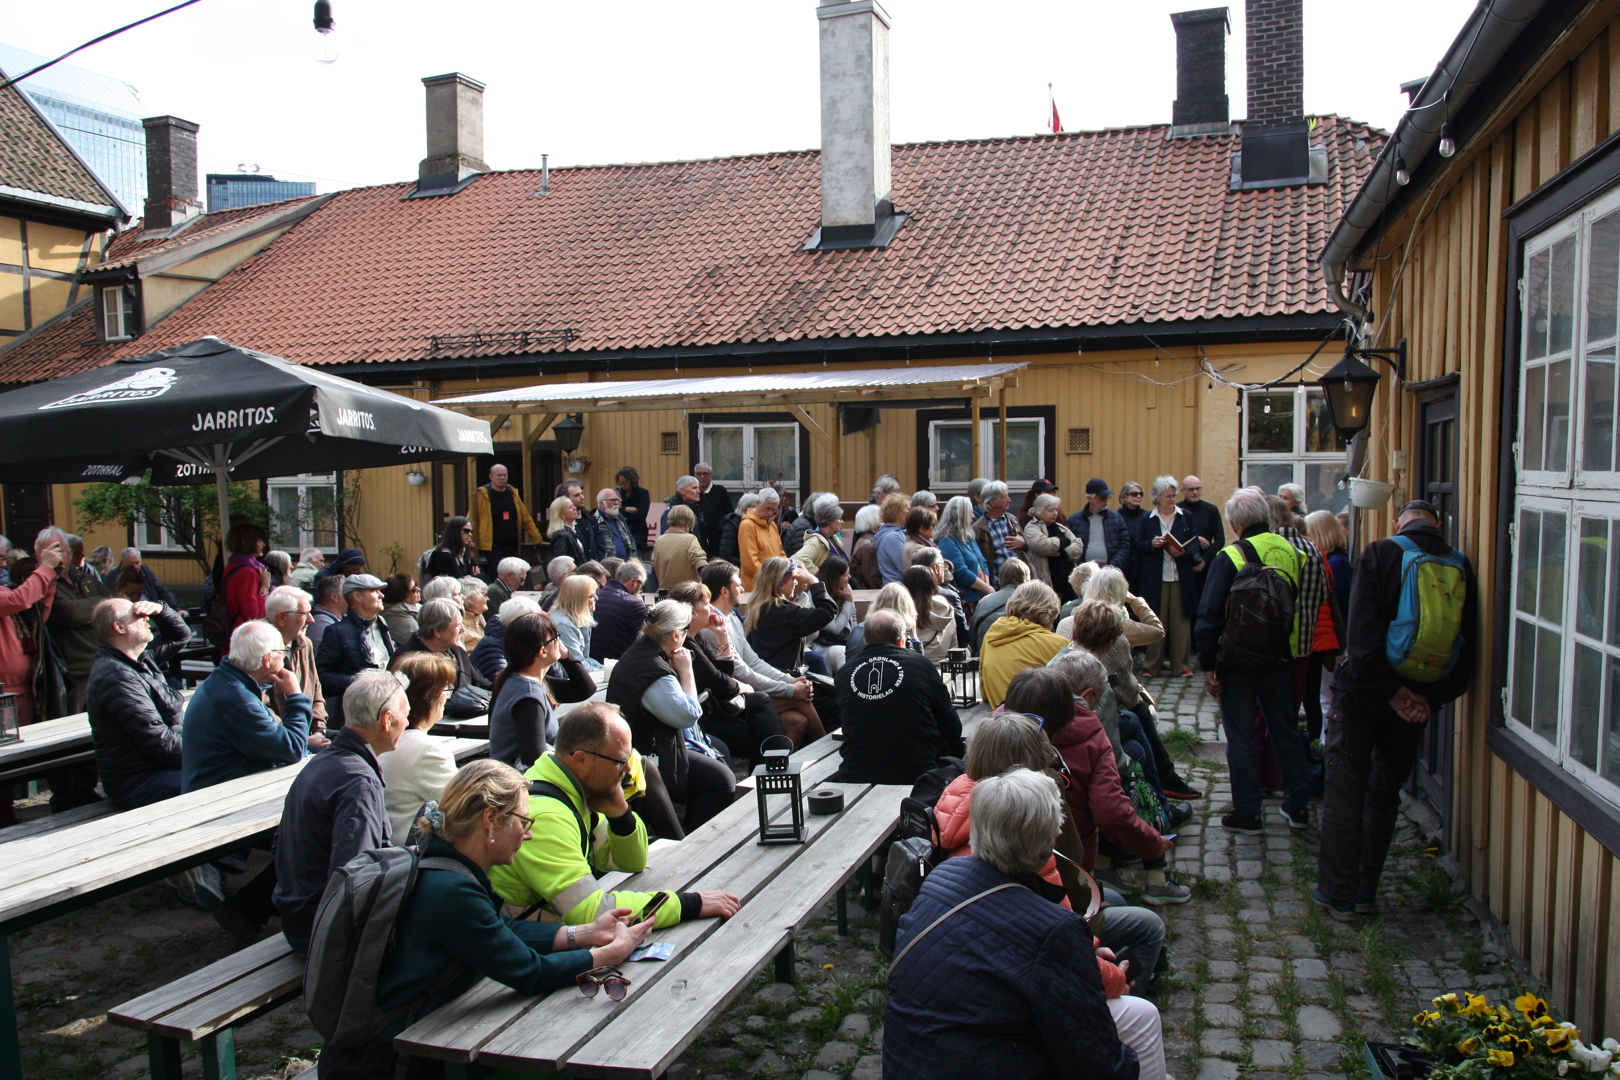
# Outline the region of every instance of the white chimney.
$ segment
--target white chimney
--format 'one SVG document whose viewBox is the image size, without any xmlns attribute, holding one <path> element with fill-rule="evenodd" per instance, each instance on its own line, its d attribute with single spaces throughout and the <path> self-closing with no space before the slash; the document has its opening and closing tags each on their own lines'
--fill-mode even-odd
<svg viewBox="0 0 1620 1080">
<path fill-rule="evenodd" d="M 890 17 L 875 0 L 821 0 L 817 12 L 820 27 L 821 155 L 821 230 L 809 247 L 830 248 L 886 246 L 904 217 L 895 215 L 890 197 L 890 159 L 888 41 Z"/>
<path fill-rule="evenodd" d="M 419 184 L 412 197 L 451 194 L 462 189 L 478 175 L 490 170 L 483 158 L 483 83 L 459 73 L 422 78 L 426 91 L 426 157 L 419 163 Z"/>
</svg>

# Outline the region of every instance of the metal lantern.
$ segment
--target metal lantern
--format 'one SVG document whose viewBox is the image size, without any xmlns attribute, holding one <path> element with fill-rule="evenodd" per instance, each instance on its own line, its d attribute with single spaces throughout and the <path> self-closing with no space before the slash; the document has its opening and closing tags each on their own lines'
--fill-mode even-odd
<svg viewBox="0 0 1620 1080">
<path fill-rule="evenodd" d="M 802 788 L 801 763 L 791 761 L 791 741 L 784 736 L 772 736 L 762 743 L 761 752 L 763 762 L 755 767 L 752 774 L 757 798 L 760 829 L 758 844 L 804 843 L 807 839 Z M 771 796 L 788 796 L 791 801 L 790 820 L 777 823 L 771 821 Z M 778 739 L 787 744 L 786 748 L 766 749 L 767 745 Z"/>
<path fill-rule="evenodd" d="M 1332 421 L 1341 436 L 1347 440 L 1367 427 L 1374 394 L 1380 375 L 1360 359 L 1353 349 L 1347 348 L 1342 359 L 1322 377 L 1319 384 L 1326 394 Z"/>
<path fill-rule="evenodd" d="M 584 430 L 581 414 L 573 413 L 552 425 L 551 431 L 560 450 L 571 456 L 578 449 Z"/>
<path fill-rule="evenodd" d="M 953 705 L 959 708 L 970 708 L 980 701 L 979 660 L 971 656 L 969 649 L 962 647 L 948 649 L 946 657 L 939 666 Z"/>
<path fill-rule="evenodd" d="M 4 744 L 21 741 L 17 694 L 3 692 L 0 696 L 0 744 Z"/>
</svg>

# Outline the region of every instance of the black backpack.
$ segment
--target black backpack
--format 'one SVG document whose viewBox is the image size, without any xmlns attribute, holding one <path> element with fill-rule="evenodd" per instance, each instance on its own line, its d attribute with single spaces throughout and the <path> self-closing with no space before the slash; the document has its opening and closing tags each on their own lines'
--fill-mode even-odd
<svg viewBox="0 0 1620 1080">
<path fill-rule="evenodd" d="M 966 770 L 962 758 L 940 758 L 941 764 L 918 778 L 910 795 L 902 800 L 898 838 L 890 847 L 886 859 L 879 911 L 879 947 L 886 958 L 892 958 L 900 919 L 911 907 L 927 874 L 948 856 L 940 845 L 934 808 L 946 787 Z"/>
<path fill-rule="evenodd" d="M 1250 540 L 1240 539 L 1236 545 L 1244 557 L 1226 599 L 1224 625 L 1217 652 L 1217 669 L 1257 672 L 1274 670 L 1292 658 L 1291 638 L 1295 622 L 1295 587 L 1280 570 L 1264 563 Z"/>
<path fill-rule="evenodd" d="M 233 628 L 225 592 L 225 583 L 232 572 L 248 568 L 241 565 L 233 565 L 225 568 L 217 587 L 211 592 L 207 602 L 202 625 L 203 635 L 209 643 L 224 652 L 228 652 Z"/>
<path fill-rule="evenodd" d="M 422 858 L 419 849 L 390 847 L 363 852 L 332 874 L 315 915 L 304 981 L 304 1006 L 310 1021 L 330 1046 L 359 1047 L 373 1039 L 398 1018 L 414 1011 L 460 976 L 466 966 L 454 963 L 433 983 L 400 1008 L 385 1013 L 377 1004 L 376 995 L 381 969 L 394 944 L 400 915 L 422 868 L 455 872 L 476 880 L 471 870 L 455 859 L 436 857 Z"/>
</svg>

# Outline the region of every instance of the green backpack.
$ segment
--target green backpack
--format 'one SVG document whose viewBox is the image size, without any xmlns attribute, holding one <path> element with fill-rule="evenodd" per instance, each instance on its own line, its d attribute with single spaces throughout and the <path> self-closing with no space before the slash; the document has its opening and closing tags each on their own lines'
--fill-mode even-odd
<svg viewBox="0 0 1620 1080">
<path fill-rule="evenodd" d="M 1436 683 L 1450 674 L 1460 657 L 1464 641 L 1462 631 L 1463 611 L 1467 596 L 1466 561 L 1455 548 L 1446 556 L 1429 555 L 1408 537 L 1396 535 L 1392 540 L 1402 548 L 1401 590 L 1397 615 L 1386 632 L 1386 658 L 1395 672 L 1403 678 L 1420 683 Z"/>
</svg>

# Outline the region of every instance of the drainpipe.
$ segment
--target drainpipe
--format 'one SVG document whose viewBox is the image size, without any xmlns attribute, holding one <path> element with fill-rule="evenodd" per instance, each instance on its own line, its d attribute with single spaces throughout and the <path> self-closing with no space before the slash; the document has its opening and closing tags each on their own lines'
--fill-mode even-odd
<svg viewBox="0 0 1620 1080">
<path fill-rule="evenodd" d="M 1516 41 L 1531 20 L 1546 6 L 1547 0 L 1482 0 L 1408 109 L 1328 241 L 1319 261 L 1330 296 L 1338 308 L 1362 328 L 1369 316 L 1368 309 L 1349 299 L 1343 284 L 1346 266 L 1399 196 L 1402 186 L 1395 178 L 1397 159 L 1410 171 L 1415 171 L 1439 141 L 1442 123 L 1458 113 Z"/>
</svg>

